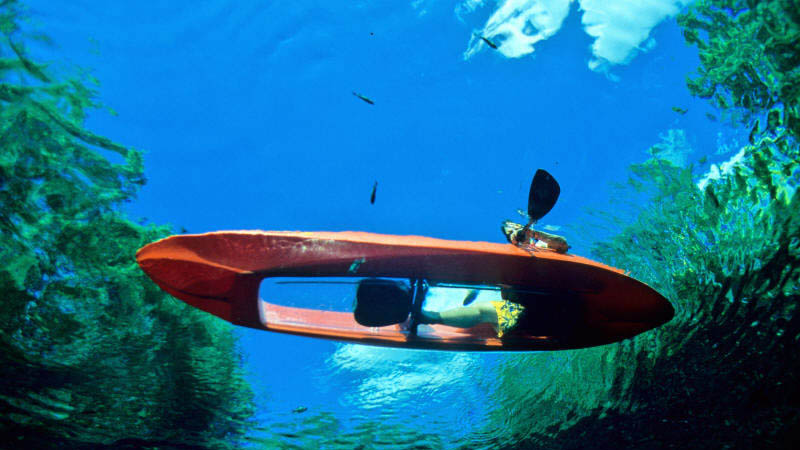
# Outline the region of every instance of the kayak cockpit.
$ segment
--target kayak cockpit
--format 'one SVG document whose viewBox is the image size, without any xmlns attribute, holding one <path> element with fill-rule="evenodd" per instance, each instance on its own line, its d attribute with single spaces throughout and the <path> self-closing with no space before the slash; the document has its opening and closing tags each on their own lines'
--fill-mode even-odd
<svg viewBox="0 0 800 450">
<path fill-rule="evenodd" d="M 451 283 L 428 283 L 421 280 L 383 279 L 379 280 L 391 283 L 406 284 L 413 293 L 411 305 L 402 320 L 377 326 L 369 326 L 358 322 L 354 313 L 355 301 L 369 279 L 324 277 L 320 278 L 267 278 L 262 282 L 259 299 L 259 314 L 262 327 L 266 330 L 306 336 L 375 345 L 428 349 L 461 350 L 526 350 L 550 348 L 556 344 L 554 337 L 527 335 L 523 333 L 501 340 L 491 325 L 484 323 L 468 328 L 460 328 L 442 325 L 419 324 L 412 311 L 422 309 L 438 311 L 464 306 L 464 302 L 500 300 L 500 287 L 488 285 L 467 285 Z"/>
</svg>

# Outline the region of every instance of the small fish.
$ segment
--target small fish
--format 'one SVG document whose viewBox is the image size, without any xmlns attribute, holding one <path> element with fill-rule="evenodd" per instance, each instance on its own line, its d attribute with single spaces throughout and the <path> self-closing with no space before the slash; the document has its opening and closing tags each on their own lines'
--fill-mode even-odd
<svg viewBox="0 0 800 450">
<path fill-rule="evenodd" d="M 472 303 L 477 297 L 479 293 L 480 292 L 476 289 L 471 289 L 465 297 L 462 303 L 463 306 L 466 306 Z"/>
<path fill-rule="evenodd" d="M 493 49 L 498 49 L 498 46 L 493 42 L 487 38 L 481 35 L 477 34 L 474 35 L 479 38 L 490 47 Z"/>
<path fill-rule="evenodd" d="M 698 162 L 700 164 L 705 164 L 708 160 L 707 156 L 704 156 L 700 158 Z"/>
<path fill-rule="evenodd" d="M 367 97 L 354 91 L 353 90 L 352 94 L 367 103 L 371 105 L 375 105 L 374 101 Z"/>
<path fill-rule="evenodd" d="M 376 180 L 375 182 L 372 189 L 370 199 L 370 203 L 373 204 L 375 203 L 376 195 L 376 191 L 378 183 Z"/>
<path fill-rule="evenodd" d="M 706 117 L 711 121 L 717 122 L 717 117 L 714 115 L 710 113 L 706 113 Z"/>
<path fill-rule="evenodd" d="M 302 413 L 308 410 L 308 408 L 304 406 L 300 406 L 292 410 L 293 413 Z"/>
<path fill-rule="evenodd" d="M 672 110 L 682 115 L 684 115 L 689 111 L 686 109 L 675 106 L 672 106 Z"/>
</svg>

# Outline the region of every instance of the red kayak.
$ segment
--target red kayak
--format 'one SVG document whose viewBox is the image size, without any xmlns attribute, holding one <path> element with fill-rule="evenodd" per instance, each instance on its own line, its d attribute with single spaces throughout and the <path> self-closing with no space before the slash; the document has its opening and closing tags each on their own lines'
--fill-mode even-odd
<svg viewBox="0 0 800 450">
<path fill-rule="evenodd" d="M 664 297 L 645 284 L 625 275 L 623 271 L 582 257 L 545 250 L 530 253 L 510 244 L 445 240 L 426 237 L 386 235 L 361 232 L 316 232 L 224 231 L 195 235 L 175 235 L 150 244 L 137 251 L 136 257 L 141 268 L 165 291 L 189 304 L 237 325 L 270 331 L 365 344 L 410 348 L 479 351 L 555 350 L 595 346 L 622 340 L 654 328 L 670 320 L 674 314 L 673 307 Z M 533 315 L 540 308 L 550 310 L 568 302 L 573 305 L 546 326 L 499 339 L 491 327 L 485 324 L 466 329 L 405 323 L 374 327 L 361 326 L 351 312 L 315 309 L 269 303 L 259 298 L 261 280 L 274 277 L 284 279 L 331 277 L 353 280 L 377 277 L 395 279 L 425 280 L 433 286 L 453 285 L 492 289 L 502 285 L 537 293 L 538 304 L 526 305 Z M 570 328 L 570 333 L 560 333 L 558 327 L 562 320 Z"/>
</svg>

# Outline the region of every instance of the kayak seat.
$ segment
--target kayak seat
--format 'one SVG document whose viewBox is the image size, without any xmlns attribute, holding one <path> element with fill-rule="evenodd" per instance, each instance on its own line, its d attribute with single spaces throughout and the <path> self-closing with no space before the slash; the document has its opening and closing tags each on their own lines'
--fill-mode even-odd
<svg viewBox="0 0 800 450">
<path fill-rule="evenodd" d="M 369 327 L 378 327 L 402 323 L 407 319 L 412 307 L 413 292 L 410 286 L 401 281 L 374 278 L 370 278 L 359 281 L 356 296 L 356 304 L 354 310 L 354 319 L 361 325 Z"/>
</svg>

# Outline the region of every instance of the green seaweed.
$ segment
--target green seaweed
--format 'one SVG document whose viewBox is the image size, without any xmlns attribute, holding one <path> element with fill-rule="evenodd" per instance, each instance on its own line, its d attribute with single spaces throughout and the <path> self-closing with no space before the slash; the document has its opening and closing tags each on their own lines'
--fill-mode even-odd
<svg viewBox="0 0 800 450">
<path fill-rule="evenodd" d="M 789 139 L 744 147 L 745 158 L 728 173 L 698 189 L 698 174 L 656 156 L 631 168 L 631 183 L 620 186 L 612 204 L 640 206 L 613 222 L 621 227 L 617 235 L 594 246 L 593 257 L 626 270 L 666 296 L 676 308 L 676 317 L 666 325 L 622 343 L 583 350 L 515 357 L 499 371 L 499 390 L 491 395 L 498 401 L 491 422 L 508 424 L 499 446 L 519 445 L 542 448 L 578 448 L 589 442 L 599 448 L 677 445 L 699 447 L 748 443 L 779 448 L 796 437 L 798 426 L 796 387 L 800 384 L 800 356 L 796 351 L 800 334 L 800 314 L 796 314 L 800 291 L 800 193 L 797 189 L 800 158 L 780 163 L 759 153 L 766 147 L 774 154 L 790 152 Z"/>
<path fill-rule="evenodd" d="M 0 3 L 0 259 L 0 290 L 4 302 L 0 312 L 0 340 L 3 346 L 0 374 L 0 434 L 22 447 L 85 446 L 131 442 L 167 442 L 215 447 L 234 446 L 243 434 L 252 411 L 251 393 L 244 380 L 230 326 L 165 295 L 139 270 L 133 254 L 142 245 L 169 234 L 170 227 L 133 223 L 120 209 L 144 183 L 142 153 L 83 128 L 86 112 L 99 106 L 84 74 L 68 77 L 29 57 L 25 43 L 42 37 L 24 32 L 19 24 L 26 18 L 19 2 L 11 0 Z"/>
<path fill-rule="evenodd" d="M 710 100 L 715 106 L 744 122 L 750 122 L 772 115 L 775 125 L 769 132 L 775 132 L 783 126 L 795 136 L 800 135 L 800 54 L 797 50 L 797 44 L 800 40 L 800 6 L 796 0 L 757 1 L 753 0 L 698 0 L 678 20 L 683 29 L 687 43 L 698 47 L 701 64 L 696 74 L 688 79 L 688 87 L 693 94 Z"/>
<path fill-rule="evenodd" d="M 701 67 L 686 83 L 693 94 L 703 97 L 752 135 L 739 160 L 717 178 L 704 179 L 674 156 L 686 154 L 681 140 L 667 139 L 651 148 L 649 160 L 632 166 L 629 183 L 619 185 L 612 201 L 615 211 L 596 214 L 600 221 L 586 230 L 617 229 L 613 235 L 593 245 L 593 257 L 628 271 L 666 296 L 676 308 L 676 317 L 664 326 L 622 343 L 582 350 L 516 357 L 502 367 L 491 424 L 505 425 L 498 445 L 537 448 L 662 448 L 753 447 L 790 448 L 800 437 L 797 387 L 800 383 L 800 316 L 797 312 L 800 296 L 800 131 L 798 127 L 800 72 L 800 6 L 797 1 L 699 1 L 678 18 L 687 41 L 699 49 Z"/>
</svg>

